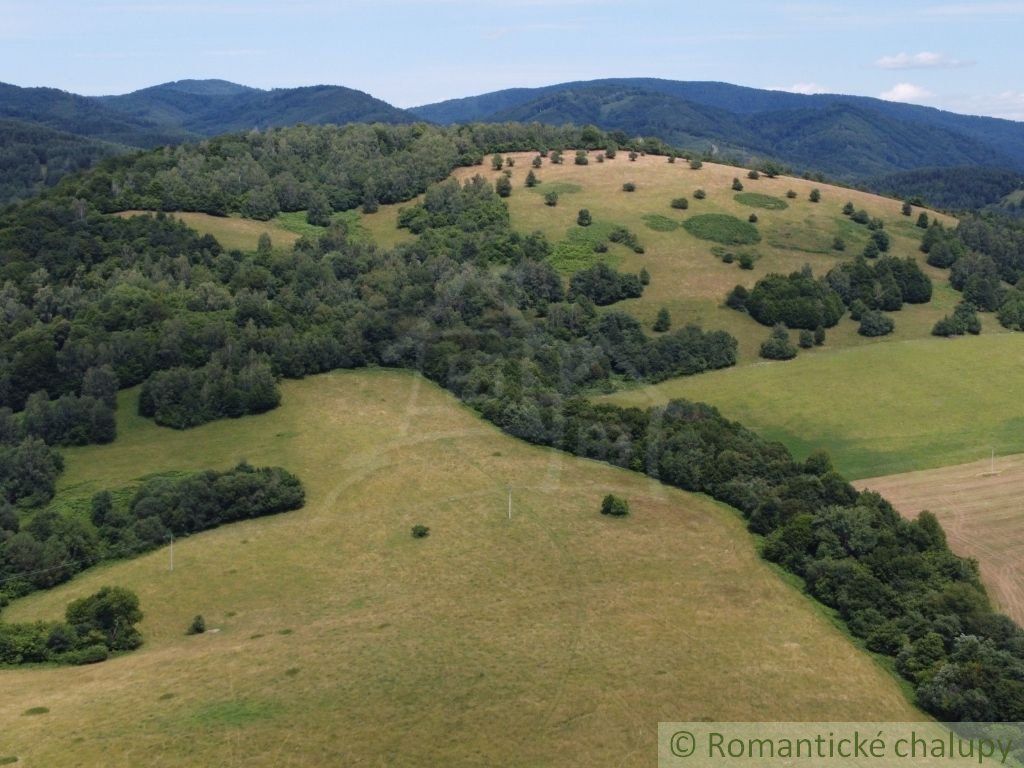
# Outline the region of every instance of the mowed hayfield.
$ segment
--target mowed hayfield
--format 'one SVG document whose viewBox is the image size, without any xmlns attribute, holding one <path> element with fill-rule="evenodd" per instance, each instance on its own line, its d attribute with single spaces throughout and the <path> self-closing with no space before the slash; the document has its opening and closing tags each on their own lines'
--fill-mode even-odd
<svg viewBox="0 0 1024 768">
<path fill-rule="evenodd" d="M 956 339 L 934 338 L 860 347 L 802 356 L 787 362 L 766 362 L 742 368 L 729 369 L 618 392 L 603 399 L 623 405 L 645 407 L 681 398 L 715 404 L 726 417 L 737 420 L 766 438 L 783 442 L 800 458 L 817 449 L 827 449 L 839 469 L 850 478 L 865 478 L 962 463 L 986 456 L 994 449 L 999 456 L 1024 451 L 1024 335 L 1007 333 L 988 335 L 995 319 L 985 315 L 982 336 Z"/>
<path fill-rule="evenodd" d="M 547 159 L 535 173 L 542 183 L 531 189 L 524 186 L 535 153 L 513 153 L 512 192 L 507 201 L 514 228 L 522 232 L 542 231 L 556 248 L 555 264 L 565 263 L 568 272 L 587 265 L 587 261 L 563 258 L 570 253 L 594 263 L 600 258 L 623 270 L 636 272 L 645 266 L 652 278 L 642 298 L 618 303 L 613 308 L 631 313 L 650 328 L 660 307 L 668 308 L 677 327 L 690 323 L 731 332 L 740 341 L 740 364 L 757 362 L 757 350 L 770 331 L 745 315 L 724 307 L 725 296 L 737 283 L 752 288 L 758 279 L 771 272 L 789 273 L 809 264 L 818 276 L 862 251 L 870 236 L 867 228 L 851 221 L 840 211 L 847 201 L 884 221 L 893 241 L 892 255 L 915 257 L 932 279 L 936 290 L 931 304 L 907 307 L 896 315 L 896 331 L 881 342 L 926 337 L 937 320 L 952 311 L 960 296 L 948 286 L 948 271 L 928 267 L 918 248 L 923 230 L 914 226 L 920 208 L 910 217 L 902 216 L 900 201 L 792 177 L 748 179 L 745 169 L 710 163 L 695 171 L 682 159 L 670 164 L 664 156 L 642 156 L 631 162 L 621 150 L 613 160 L 598 164 L 592 151 L 588 166 L 574 165 L 574 152 L 566 151 L 562 165 L 552 165 Z M 681 226 L 685 220 L 705 214 L 727 214 L 746 222 L 751 212 L 758 215 L 759 244 L 724 246 L 693 236 Z M 646 253 L 636 254 L 622 245 L 612 245 L 607 254 L 595 254 L 589 246 L 573 249 L 571 244 L 605 232 L 616 224 L 636 232 Z M 828 346 L 833 348 L 880 343 L 857 335 L 855 323 L 846 318 L 829 333 Z M 738 176 L 745 192 L 766 195 L 786 208 L 773 210 L 739 202 L 730 185 Z M 740 254 L 746 251 L 756 258 L 753 270 L 742 270 L 736 262 L 725 264 L 714 249 Z M 463 180 L 479 174 L 492 181 L 503 171 L 493 171 L 488 157 L 482 166 L 457 169 L 455 176 Z M 595 223 L 588 228 L 576 226 L 576 216 L 582 207 L 590 211 Z M 545 206 L 544 193 L 554 190 L 560 194 L 557 207 Z M 673 209 L 669 203 L 678 196 L 690 199 L 686 211 Z M 831 248 L 836 235 L 846 240 L 846 251 L 838 252 Z M 821 202 L 809 202 L 811 189 L 820 189 Z M 692 195 L 697 188 L 706 190 L 706 200 L 696 200 Z M 622 188 L 627 181 L 636 184 L 636 191 L 626 193 Z M 937 216 L 949 226 L 957 223 L 951 216 Z M 798 193 L 794 200 L 785 198 L 788 190 Z"/>
<path fill-rule="evenodd" d="M 920 720 L 893 676 L 850 641 L 827 615 L 759 558 L 739 517 L 727 508 L 629 472 L 528 445 L 499 433 L 446 393 L 413 374 L 379 371 L 335 373 L 283 384 L 283 405 L 271 413 L 175 433 L 134 416 L 136 391 L 122 392 L 116 443 L 68 450 L 59 502 L 124 485 L 152 472 L 228 466 L 243 457 L 258 465 L 283 465 L 303 478 L 309 501 L 301 511 L 225 527 L 176 542 L 172 573 L 167 549 L 88 572 L 67 585 L 17 601 L 2 614 L 10 622 L 59 616 L 69 601 L 110 583 L 136 590 L 145 612 L 142 649 L 93 667 L 0 669 L 0 756 L 17 756 L 27 766 L 567 765 L 650 765 L 658 722 L 666 720 Z M 612 520 L 597 513 L 602 497 L 610 491 L 629 499 L 632 516 Z M 216 631 L 189 637 L 184 630 L 197 613 Z M 430 537 L 415 541 L 408 532 L 414 523 L 430 526 Z M 508 520 L 508 485 L 514 501 Z"/>
<path fill-rule="evenodd" d="M 863 480 L 857 485 L 880 492 L 903 514 L 912 518 L 925 509 L 937 516 L 946 532 L 951 548 L 960 555 L 979 560 L 982 577 L 995 603 L 1018 623 L 1024 625 L 1024 505 L 1021 494 L 1024 483 L 1024 455 L 1013 455 L 936 469 Z"/>
</svg>

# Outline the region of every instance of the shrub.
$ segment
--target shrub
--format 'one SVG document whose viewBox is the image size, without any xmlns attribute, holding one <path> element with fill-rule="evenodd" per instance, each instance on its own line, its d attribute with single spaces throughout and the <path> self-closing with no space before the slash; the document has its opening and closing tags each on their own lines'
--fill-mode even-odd
<svg viewBox="0 0 1024 768">
<path fill-rule="evenodd" d="M 638 278 L 641 284 L 645 286 L 650 284 L 650 275 L 646 267 L 642 267 L 638 274 Z"/>
<path fill-rule="evenodd" d="M 760 177 L 760 173 L 756 170 L 750 170 L 747 175 L 747 178 L 753 180 L 758 180 Z"/>
<path fill-rule="evenodd" d="M 751 213 L 748 218 L 748 221 L 753 224 L 757 223 L 759 219 L 756 213 Z"/>
<path fill-rule="evenodd" d="M 786 197 L 789 199 L 796 199 L 798 195 L 796 191 L 795 191 L 791 189 L 786 192 Z"/>
<path fill-rule="evenodd" d="M 752 254 L 745 252 L 740 254 L 738 259 L 740 268 L 746 270 L 751 270 L 754 268 L 755 260 Z"/>
<path fill-rule="evenodd" d="M 205 633 L 206 629 L 205 621 L 203 615 L 196 615 L 186 630 L 186 635 L 196 635 Z"/>
<path fill-rule="evenodd" d="M 790 340 L 789 334 L 784 325 L 779 324 L 774 327 L 766 341 L 760 346 L 760 357 L 771 360 L 787 360 L 795 358 L 797 354 L 797 350 Z"/>
<path fill-rule="evenodd" d="M 692 158 L 689 163 L 690 168 L 693 170 L 699 170 L 702 168 L 703 164 L 701 160 L 697 158 Z"/>
<path fill-rule="evenodd" d="M 920 228 L 927 229 L 929 228 L 929 218 L 927 212 L 921 212 L 918 217 L 916 222 L 916 226 Z"/>
<path fill-rule="evenodd" d="M 576 165 L 586 165 L 589 163 L 588 154 L 586 150 L 581 149 L 576 151 L 575 156 L 575 161 L 574 161 Z"/>
<path fill-rule="evenodd" d="M 639 154 L 635 151 L 630 151 L 628 156 L 630 161 L 634 161 L 637 159 L 638 155 Z"/>
<path fill-rule="evenodd" d="M 868 309 L 861 316 L 858 331 L 859 334 L 866 337 L 877 337 L 887 335 L 893 331 L 894 327 L 894 321 L 889 317 L 878 310 Z"/>
<path fill-rule="evenodd" d="M 552 207 L 557 206 L 559 197 L 557 192 L 551 191 L 546 193 L 544 197 L 544 201 L 545 205 Z"/>
<path fill-rule="evenodd" d="M 626 192 L 632 192 L 636 190 L 636 185 L 632 182 L 627 182 L 622 185 L 622 190 Z"/>
<path fill-rule="evenodd" d="M 531 162 L 533 168 L 540 168 L 542 165 L 542 159 L 541 155 L 536 155 Z"/>
<path fill-rule="evenodd" d="M 842 209 L 842 213 L 847 216 L 851 216 L 855 211 L 855 207 L 853 203 L 848 201 L 849 202 L 845 203 Z"/>
<path fill-rule="evenodd" d="M 62 660 L 70 664 L 77 665 L 88 665 L 103 662 L 109 658 L 109 650 L 105 644 L 97 643 L 75 651 L 71 651 L 63 655 Z"/>
<path fill-rule="evenodd" d="M 706 191 L 702 189 L 698 189 L 693 193 L 693 197 L 698 200 L 704 200 L 706 197 Z"/>
<path fill-rule="evenodd" d="M 814 342 L 815 346 L 821 346 L 825 343 L 826 339 L 826 332 L 824 327 L 818 326 L 814 331 Z"/>
<path fill-rule="evenodd" d="M 913 206 L 909 201 L 905 201 L 902 205 L 901 211 L 902 215 L 909 217 L 913 212 Z"/>
<path fill-rule="evenodd" d="M 867 211 L 861 209 L 856 211 L 851 215 L 851 219 L 856 223 L 861 224 L 868 224 L 871 218 Z"/>
<path fill-rule="evenodd" d="M 810 202 L 815 203 L 820 202 L 821 198 L 821 193 L 819 189 L 816 188 L 811 190 L 809 197 Z"/>
<path fill-rule="evenodd" d="M 655 332 L 665 332 L 671 329 L 671 317 L 667 308 L 662 307 L 658 313 L 652 328 Z"/>
<path fill-rule="evenodd" d="M 815 335 L 813 331 L 805 329 L 799 331 L 798 340 L 799 348 L 810 349 L 815 345 Z"/>
<path fill-rule="evenodd" d="M 670 206 L 674 209 L 681 210 L 687 210 L 689 206 L 689 202 L 687 198 L 682 197 L 672 199 Z"/>
<path fill-rule="evenodd" d="M 846 247 L 846 243 L 841 237 L 837 236 L 833 242 L 833 249 L 837 251 L 845 251 Z"/>
<path fill-rule="evenodd" d="M 932 329 L 932 334 L 936 336 L 948 337 L 962 335 L 966 333 L 976 335 L 981 332 L 981 322 L 973 305 L 967 302 L 959 302 L 952 315 L 948 315 L 939 320 Z"/>
<path fill-rule="evenodd" d="M 549 155 L 549 162 L 553 164 L 562 164 L 563 162 L 562 152 L 559 150 L 552 150 Z"/>
<path fill-rule="evenodd" d="M 609 494 L 602 500 L 601 510 L 601 514 L 616 517 L 622 517 L 629 515 L 629 509 L 628 500 Z"/>
<path fill-rule="evenodd" d="M 529 188 L 535 187 L 539 182 L 539 180 L 533 170 L 530 170 L 527 175 L 525 181 L 525 186 Z"/>
<path fill-rule="evenodd" d="M 739 192 L 743 191 L 744 188 L 743 185 L 738 178 L 734 178 L 731 186 L 732 190 Z"/>
<path fill-rule="evenodd" d="M 430 533 L 429 527 L 421 524 L 412 525 L 411 532 L 411 536 L 416 539 L 426 538 Z"/>
<path fill-rule="evenodd" d="M 577 221 L 577 225 L 584 227 L 590 226 L 592 222 L 592 218 L 590 213 L 588 209 L 582 209 L 578 212 Z"/>
<path fill-rule="evenodd" d="M 726 306 L 735 310 L 742 311 L 746 311 L 747 307 L 747 302 L 749 298 L 749 291 L 744 285 L 738 285 L 726 296 Z"/>
<path fill-rule="evenodd" d="M 512 192 L 512 184 L 510 178 L 503 175 L 496 180 L 495 185 L 495 190 L 499 197 L 506 198 L 510 196 Z"/>
<path fill-rule="evenodd" d="M 495 153 L 491 159 L 491 165 L 493 170 L 501 170 L 504 164 L 504 159 L 500 153 Z"/>
<path fill-rule="evenodd" d="M 614 142 L 609 142 L 605 149 L 604 155 L 610 160 L 615 158 L 618 150 L 618 145 Z"/>
</svg>

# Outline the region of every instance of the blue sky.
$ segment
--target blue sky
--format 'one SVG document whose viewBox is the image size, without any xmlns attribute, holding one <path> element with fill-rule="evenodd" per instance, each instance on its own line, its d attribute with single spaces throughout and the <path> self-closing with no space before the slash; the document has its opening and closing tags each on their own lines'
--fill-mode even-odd
<svg viewBox="0 0 1024 768">
<path fill-rule="evenodd" d="M 361 89 L 402 107 L 508 87 L 612 76 L 651 76 L 689 80 L 719 80 L 758 87 L 878 96 L 965 112 L 1024 120 L 1024 82 L 1018 38 L 1024 26 L 1024 2 L 852 1 L 846 3 L 615 0 L 375 0 L 359 3 L 316 0 L 232 1 L 0 0 L 0 80 L 22 85 L 47 85 L 87 94 L 121 93 L 172 79 L 218 77 L 260 87 L 286 87 L 326 82 Z"/>
</svg>

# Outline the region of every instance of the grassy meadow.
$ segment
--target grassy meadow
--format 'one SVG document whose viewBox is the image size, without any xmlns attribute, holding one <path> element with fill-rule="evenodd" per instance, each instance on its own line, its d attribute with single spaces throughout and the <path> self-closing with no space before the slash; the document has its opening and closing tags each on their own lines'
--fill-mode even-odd
<svg viewBox="0 0 1024 768">
<path fill-rule="evenodd" d="M 283 404 L 272 413 L 175 432 L 135 416 L 136 390 L 121 392 L 118 439 L 111 445 L 69 449 L 56 503 L 67 503 L 159 471 L 226 467 L 243 457 L 256 464 L 282 465 L 301 476 L 309 499 L 301 511 L 227 526 L 176 542 L 172 573 L 167 549 L 90 571 L 70 583 L 16 602 L 2 613 L 8 622 L 57 617 L 69 601 L 111 583 L 137 591 L 145 611 L 143 648 L 96 666 L 0 669 L 0 757 L 17 756 L 25 766 L 336 765 L 650 765 L 658 720 L 920 720 L 893 676 L 855 646 L 817 606 L 759 559 L 739 517 L 729 509 L 629 472 L 532 446 L 503 435 L 438 388 L 411 374 L 378 370 L 330 374 L 282 384 Z M 631 517 L 611 520 L 598 514 L 600 499 L 610 491 L 630 500 Z M 210 633 L 189 637 L 184 631 L 195 614 L 204 614 Z M 414 541 L 410 526 L 429 525 L 431 536 Z M 513 497 L 513 519 L 506 517 L 508 485 Z"/>
<path fill-rule="evenodd" d="M 979 560 L 982 578 L 996 605 L 1019 624 L 1024 625 L 1024 517 L 1020 502 L 1020 489 L 1024 480 L 1024 455 L 1013 455 L 941 468 L 863 480 L 857 485 L 880 492 L 904 515 L 913 518 L 925 509 L 934 513 L 942 524 L 951 547 L 956 553 Z"/>
<path fill-rule="evenodd" d="M 790 362 L 765 362 L 743 368 L 729 369 L 623 391 L 603 398 L 621 405 L 645 407 L 678 398 L 707 402 L 767 438 L 784 442 L 798 457 L 820 448 L 828 450 L 838 468 L 850 478 L 872 477 L 967 462 L 988 455 L 992 448 L 999 455 L 1024 452 L 1024 403 L 1019 396 L 1024 386 L 1024 336 L 1007 333 L 989 335 L 996 319 L 986 315 L 982 336 L 948 340 L 935 338 L 872 345 L 801 356 Z"/>
<path fill-rule="evenodd" d="M 545 164 L 534 172 L 542 183 L 531 189 L 523 185 L 535 153 L 513 153 L 512 194 L 507 200 L 514 227 L 521 232 L 542 231 L 555 246 L 555 264 L 568 273 L 602 259 L 623 270 L 635 272 L 646 266 L 652 279 L 642 298 L 618 303 L 614 309 L 630 312 L 649 327 L 661 306 L 669 309 L 676 327 L 691 323 L 729 331 L 740 341 L 740 365 L 757 362 L 757 350 L 770 330 L 723 305 L 726 293 L 739 283 L 750 287 L 768 272 L 791 272 L 809 264 L 819 276 L 862 251 L 868 239 L 868 229 L 849 220 L 840 210 L 848 200 L 884 221 L 893 242 L 891 252 L 898 257 L 915 256 L 932 279 L 936 290 L 931 304 L 905 307 L 896 317 L 896 331 L 884 341 L 927 337 L 935 321 L 951 311 L 959 297 L 948 285 L 947 271 L 928 267 L 918 249 L 922 230 L 914 226 L 919 209 L 910 218 L 902 215 L 899 201 L 791 177 L 748 179 L 744 169 L 710 163 L 695 171 L 683 159 L 670 164 L 664 156 L 643 156 L 632 162 L 623 151 L 613 160 L 598 164 L 592 151 L 588 166 L 575 166 L 573 152 L 565 152 L 562 165 Z M 731 216 L 746 228 L 750 213 L 758 214 L 759 243 L 727 245 L 693 236 L 683 223 L 708 214 Z M 593 254 L 591 241 L 617 225 L 625 226 L 636 233 L 646 252 L 640 255 L 621 245 L 611 245 L 607 254 Z M 829 345 L 834 348 L 880 343 L 857 335 L 855 323 L 847 320 L 829 331 Z M 483 166 L 457 169 L 456 176 L 464 179 L 480 174 L 493 181 L 502 171 L 492 171 L 488 157 Z M 754 260 L 753 270 L 741 270 L 737 261 L 727 264 L 717 253 L 750 253 Z M 588 228 L 576 226 L 577 212 L 584 207 L 591 211 L 595 223 Z M 689 199 L 688 210 L 674 210 L 669 203 L 678 196 Z M 559 193 L 558 206 L 545 206 L 543 195 L 551 190 Z M 837 234 L 846 241 L 846 251 L 838 252 L 831 247 Z M 737 176 L 745 187 L 739 194 L 730 187 Z M 809 202 L 810 191 L 821 190 L 821 202 Z M 706 190 L 706 200 L 696 200 L 692 194 L 699 188 Z M 636 184 L 635 192 L 622 191 L 627 181 Z M 951 217 L 939 216 L 946 224 L 956 224 Z M 795 199 L 785 197 L 788 190 L 798 193 Z"/>
<path fill-rule="evenodd" d="M 198 212 L 177 212 L 170 214 L 201 234 L 211 234 L 225 249 L 252 252 L 256 250 L 260 236 L 267 233 L 276 248 L 289 248 L 302 236 L 315 237 L 324 232 L 325 228 L 309 224 L 306 219 L 306 211 L 279 213 L 270 221 L 261 221 L 235 216 L 220 217 Z M 345 224 L 354 239 L 375 243 L 383 247 L 392 247 L 413 238 L 409 231 L 397 229 L 397 217 L 399 206 L 385 206 L 376 214 L 365 214 L 359 211 L 348 211 L 335 214 L 334 219 Z M 122 216 L 148 215 L 151 211 L 130 210 L 116 214 Z"/>
</svg>

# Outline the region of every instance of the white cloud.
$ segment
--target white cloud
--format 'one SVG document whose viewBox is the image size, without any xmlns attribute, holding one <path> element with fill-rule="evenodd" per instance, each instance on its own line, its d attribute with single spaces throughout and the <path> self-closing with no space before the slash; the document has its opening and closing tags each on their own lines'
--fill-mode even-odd
<svg viewBox="0 0 1024 768">
<path fill-rule="evenodd" d="M 880 94 L 880 98 L 885 100 L 899 102 L 914 102 L 925 101 L 931 98 L 933 94 L 922 87 L 909 83 L 899 83 L 892 88 Z"/>
<path fill-rule="evenodd" d="M 768 90 L 782 91 L 787 92 L 808 95 L 827 93 L 831 92 L 828 89 L 816 83 L 810 82 L 799 82 L 788 86 L 770 86 Z"/>
<path fill-rule="evenodd" d="M 971 66 L 974 62 L 961 60 L 939 53 L 923 51 L 915 54 L 911 54 L 903 52 L 892 56 L 883 56 L 875 62 L 877 67 L 884 69 L 896 70 L 911 69 L 940 68 L 953 68 Z"/>
</svg>

